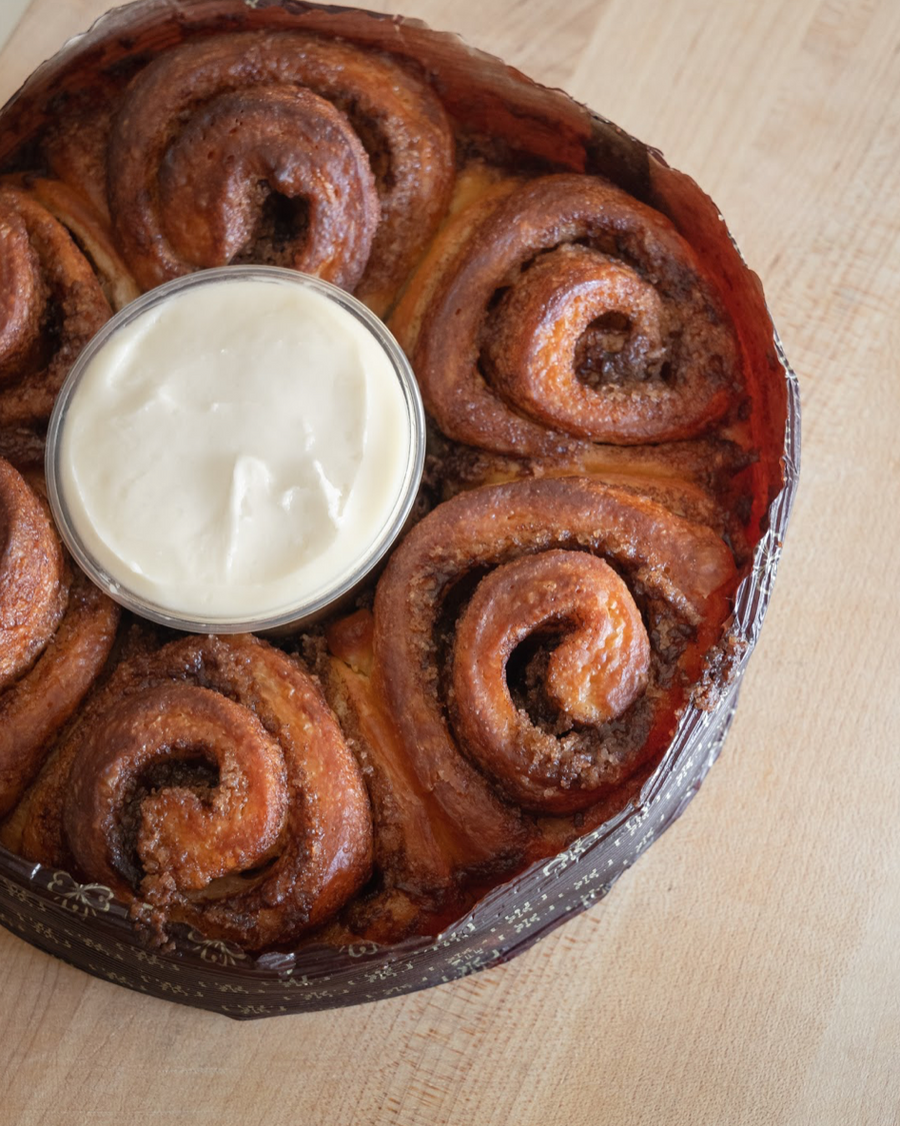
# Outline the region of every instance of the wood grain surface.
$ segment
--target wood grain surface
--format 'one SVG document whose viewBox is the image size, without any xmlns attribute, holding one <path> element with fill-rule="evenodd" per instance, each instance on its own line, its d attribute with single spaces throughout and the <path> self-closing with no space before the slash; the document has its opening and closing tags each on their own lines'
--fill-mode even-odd
<svg viewBox="0 0 900 1126">
<path fill-rule="evenodd" d="M 892 644 L 900 632 L 897 568 L 900 551 L 900 6 L 897 0 L 571 0 L 404 0 L 399 10 L 456 31 L 547 84 L 558 85 L 662 151 L 716 198 L 751 266 L 761 275 L 788 354 L 801 377 L 805 412 L 801 488 L 769 617 L 745 681 L 737 717 L 722 758 L 686 814 L 599 905 L 506 966 L 431 991 L 361 1008 L 242 1025 L 133 994 L 70 969 L 0 930 L 0 1121 L 18 1126 L 114 1123 L 268 1126 L 299 1123 L 585 1124 L 843 1126 L 900 1124 L 900 676 Z M 0 58 L 0 94 L 7 96 L 36 64 L 110 5 L 102 0 L 32 0 Z"/>
</svg>

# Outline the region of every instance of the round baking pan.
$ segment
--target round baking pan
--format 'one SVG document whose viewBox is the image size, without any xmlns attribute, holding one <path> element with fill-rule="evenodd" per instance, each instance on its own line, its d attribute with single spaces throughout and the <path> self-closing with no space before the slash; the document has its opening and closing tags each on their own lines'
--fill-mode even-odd
<svg viewBox="0 0 900 1126">
<path fill-rule="evenodd" d="M 765 305 L 761 284 L 744 262 L 714 204 L 689 177 L 669 167 L 660 154 L 560 92 L 540 86 L 496 58 L 470 48 L 455 35 L 431 31 L 418 21 L 289 0 L 141 0 L 107 14 L 33 74 L 0 114 L 0 168 L 9 169 L 63 104 L 67 93 L 195 35 L 264 28 L 294 28 L 335 35 L 416 61 L 452 115 L 523 153 L 577 171 L 602 174 L 670 218 L 708 266 L 735 325 L 753 408 L 750 424 L 758 457 L 752 468 L 752 551 L 708 673 L 681 717 L 670 745 L 652 773 L 600 827 L 488 893 L 471 911 L 440 934 L 387 947 L 368 943 L 336 947 L 306 943 L 293 953 L 252 955 L 192 932 L 176 938 L 172 950 L 149 950 L 107 888 L 76 883 L 68 874 L 29 863 L 0 847 L 0 923 L 28 942 L 96 976 L 148 994 L 243 1019 L 352 1005 L 429 987 L 511 959 L 568 918 L 596 903 L 685 808 L 719 753 L 735 709 L 741 679 L 759 634 L 771 593 L 799 474 L 799 394 Z"/>
</svg>

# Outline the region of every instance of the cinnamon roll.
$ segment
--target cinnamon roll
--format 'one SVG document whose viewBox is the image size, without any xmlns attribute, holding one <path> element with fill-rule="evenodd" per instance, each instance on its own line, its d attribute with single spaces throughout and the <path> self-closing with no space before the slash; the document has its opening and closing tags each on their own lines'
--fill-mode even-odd
<svg viewBox="0 0 900 1126">
<path fill-rule="evenodd" d="M 446 209 L 453 180 L 453 140 L 442 106 L 427 87 L 391 59 L 343 43 L 290 32 L 273 34 L 246 33 L 191 42 L 162 55 L 136 77 L 113 124 L 109 146 L 109 203 L 120 245 L 136 278 L 145 289 L 197 268 L 258 261 L 301 269 L 354 291 L 377 312 L 383 312 L 426 245 Z"/>
<path fill-rule="evenodd" d="M 81 349 L 111 314 L 111 307 L 91 266 L 66 229 L 50 212 L 24 189 L 7 183 L 0 185 L 0 427 L 45 422 L 64 379 Z"/>
<path fill-rule="evenodd" d="M 72 573 L 42 501 L 10 463 L 0 458 L 0 817 L 9 812 L 37 773 L 56 734 L 75 711 L 103 667 L 113 644 L 119 615 L 117 607 L 79 573 Z"/>
<path fill-rule="evenodd" d="M 724 313 L 692 250 L 666 218 L 599 177 L 560 173 L 527 181 L 508 178 L 492 185 L 447 222 L 392 317 L 391 326 L 413 362 L 427 408 L 444 436 L 476 448 L 519 457 L 573 457 L 596 443 L 627 445 L 668 442 L 703 435 L 726 414 L 739 382 L 734 339 Z"/>
<path fill-rule="evenodd" d="M 376 787 L 373 796 L 380 826 L 388 825 L 393 844 L 387 881 L 406 888 L 446 887 L 461 876 L 507 868 L 540 851 L 541 817 L 574 814 L 596 804 L 662 751 L 727 611 L 735 570 L 730 551 L 715 533 L 631 492 L 579 478 L 548 478 L 474 489 L 440 505 L 412 530 L 392 558 L 376 590 L 370 660 L 364 656 L 365 619 L 332 628 L 328 637 L 337 664 L 331 684 L 355 720 Z"/>
<path fill-rule="evenodd" d="M 368 800 L 358 767 L 316 683 L 294 660 L 262 641 L 247 635 L 230 637 L 188 637 L 123 661 L 85 708 L 26 801 L 19 828 L 21 852 L 30 858 L 65 866 L 107 886 L 162 935 L 174 923 L 184 923 L 211 937 L 233 941 L 252 951 L 289 942 L 329 919 L 365 882 L 371 866 L 372 826 Z"/>
</svg>

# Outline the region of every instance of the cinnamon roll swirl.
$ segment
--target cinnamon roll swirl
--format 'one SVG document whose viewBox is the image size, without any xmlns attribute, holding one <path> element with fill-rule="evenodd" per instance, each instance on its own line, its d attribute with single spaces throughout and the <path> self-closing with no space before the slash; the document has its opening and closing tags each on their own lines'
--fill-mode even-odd
<svg viewBox="0 0 900 1126">
<path fill-rule="evenodd" d="M 64 379 L 81 349 L 111 314 L 110 306 L 90 265 L 66 229 L 52 214 L 26 191 L 9 183 L 0 185 L 0 427 L 45 422 Z"/>
<path fill-rule="evenodd" d="M 681 518 L 649 499 L 590 480 L 548 478 L 474 489 L 440 505 L 412 530 L 392 558 L 376 589 L 371 664 L 357 658 L 355 671 L 337 669 L 338 693 L 356 718 L 375 782 L 375 809 L 395 844 L 386 881 L 410 889 L 445 886 L 463 873 L 495 871 L 540 851 L 541 817 L 576 813 L 599 802 L 667 745 L 679 711 L 726 614 L 735 569 L 729 549 L 711 529 Z M 344 664 L 366 648 L 336 625 L 328 634 L 333 654 Z"/>
<path fill-rule="evenodd" d="M 739 381 L 733 336 L 720 305 L 692 250 L 666 218 L 598 177 L 559 173 L 525 182 L 507 179 L 492 186 L 447 222 L 392 317 L 391 325 L 411 359 L 429 412 L 445 436 L 477 448 L 520 457 L 572 457 L 597 442 L 624 445 L 667 442 L 700 436 L 725 415 Z"/>
<path fill-rule="evenodd" d="M 365 882 L 371 866 L 372 826 L 368 800 L 359 769 L 316 683 L 296 662 L 259 639 L 244 637 L 185 637 L 150 653 L 138 653 L 123 662 L 87 705 L 27 799 L 20 832 L 20 851 L 29 858 L 64 865 L 106 885 L 164 936 L 172 923 L 186 923 L 209 937 L 233 941 L 252 951 L 290 942 L 329 919 Z"/>
<path fill-rule="evenodd" d="M 383 312 L 431 237 L 446 208 L 453 179 L 453 140 L 442 107 L 427 87 L 390 59 L 338 42 L 297 33 L 262 34 L 253 32 L 190 42 L 159 57 L 136 77 L 113 124 L 109 147 L 109 203 L 120 244 L 137 280 L 145 289 L 194 269 L 244 261 L 289 266 L 315 274 L 355 292 L 377 312 Z"/>
<path fill-rule="evenodd" d="M 54 737 L 74 712 L 103 667 L 112 646 L 119 617 L 117 607 L 78 573 L 72 574 L 42 502 L 18 472 L 6 461 L 0 458 L 0 817 L 9 812 L 37 773 Z"/>
</svg>

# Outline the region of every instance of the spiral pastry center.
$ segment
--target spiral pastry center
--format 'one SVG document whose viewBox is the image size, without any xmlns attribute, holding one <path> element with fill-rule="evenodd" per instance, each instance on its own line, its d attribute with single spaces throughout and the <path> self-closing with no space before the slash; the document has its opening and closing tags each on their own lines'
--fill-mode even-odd
<svg viewBox="0 0 900 1126">
<path fill-rule="evenodd" d="M 36 858 L 71 853 L 77 870 L 108 885 L 140 914 L 149 908 L 164 928 L 178 921 L 255 950 L 293 939 L 332 916 L 368 879 L 372 858 L 372 821 L 366 791 L 355 759 L 316 683 L 294 660 L 249 635 L 222 638 L 189 637 L 124 661 L 93 698 L 60 747 L 54 769 L 42 775 L 31 797 L 29 818 L 22 837 L 23 852 Z"/>
<path fill-rule="evenodd" d="M 217 693 L 196 686 L 164 685 L 128 698 L 112 711 L 102 728 L 94 728 L 81 748 L 66 804 L 66 823 L 75 826 L 70 832 L 73 854 L 84 871 L 103 872 L 110 879 L 135 877 L 130 850 L 137 852 L 145 876 L 143 891 L 148 898 L 172 885 L 180 891 L 199 890 L 218 877 L 255 867 L 275 844 L 284 823 L 288 804 L 286 773 L 280 747 L 251 712 Z M 170 761 L 214 763 L 219 775 L 215 787 L 177 784 L 153 790 L 143 797 L 136 817 L 131 808 L 133 795 L 149 767 Z M 78 832 L 85 817 L 102 832 Z"/>
<path fill-rule="evenodd" d="M 515 456 L 552 457 L 577 451 L 586 441 L 625 445 L 679 440 L 701 435 L 725 415 L 736 367 L 735 341 L 713 291 L 691 249 L 667 219 L 598 177 L 558 174 L 521 184 L 502 185 L 461 210 L 444 228 L 391 321 L 411 357 L 427 408 L 446 437 L 481 449 Z"/>
<path fill-rule="evenodd" d="M 283 265 L 311 272 L 353 291 L 379 314 L 385 310 L 436 227 L 448 203 L 454 175 L 452 134 L 441 105 L 429 89 L 387 58 L 345 44 L 291 32 L 268 34 L 252 32 L 186 43 L 156 60 L 137 75 L 111 128 L 108 159 L 110 212 L 124 255 L 138 282 L 146 289 L 195 269 L 240 261 Z"/>
<path fill-rule="evenodd" d="M 306 89 L 263 86 L 239 93 L 223 94 L 205 105 L 173 140 L 159 170 L 159 199 L 164 233 L 179 263 L 171 269 L 184 270 L 225 265 L 243 258 L 306 271 L 350 290 L 358 284 L 369 257 L 380 211 L 368 157 L 346 117 L 325 100 Z"/>
<path fill-rule="evenodd" d="M 560 733 L 577 725 L 598 727 L 622 714 L 646 687 L 650 660 L 649 640 L 638 609 L 626 585 L 604 560 L 585 553 L 555 550 L 519 559 L 493 570 L 481 583 L 457 624 L 453 661 L 453 725 L 462 746 L 509 796 L 527 808 L 569 803 L 557 793 L 576 786 L 593 791 L 599 786 L 594 756 L 582 750 L 580 738 L 560 739 Z M 563 630 L 562 641 L 552 650 L 544 672 L 544 689 L 558 713 L 555 731 L 544 731 L 513 699 L 506 675 L 513 651 L 535 632 Z"/>
<path fill-rule="evenodd" d="M 491 385 L 515 407 L 543 424 L 583 438 L 604 438 L 612 425 L 621 424 L 628 395 L 638 385 L 659 374 L 666 355 L 667 316 L 659 293 L 630 266 L 583 246 L 563 246 L 542 256 L 505 294 L 487 327 L 486 361 Z M 643 387 L 645 397 L 653 392 Z"/>
<path fill-rule="evenodd" d="M 515 809 L 556 813 L 582 810 L 627 778 L 653 749 L 649 734 L 655 729 L 664 738 L 682 693 L 673 664 L 688 661 L 686 649 L 704 646 L 695 633 L 707 615 L 717 619 L 725 604 L 720 591 L 734 573 L 729 550 L 710 529 L 687 522 L 635 494 L 578 478 L 546 479 L 473 489 L 438 506 L 411 531 L 394 554 L 376 589 L 374 643 L 377 680 L 391 709 L 400 739 L 424 786 L 453 825 L 465 863 L 481 865 L 505 854 L 523 825 Z M 541 641 L 561 639 L 548 660 L 509 683 L 517 648 L 526 647 L 534 635 Z M 475 567 L 490 568 L 467 604 L 459 609 Z"/>
</svg>

